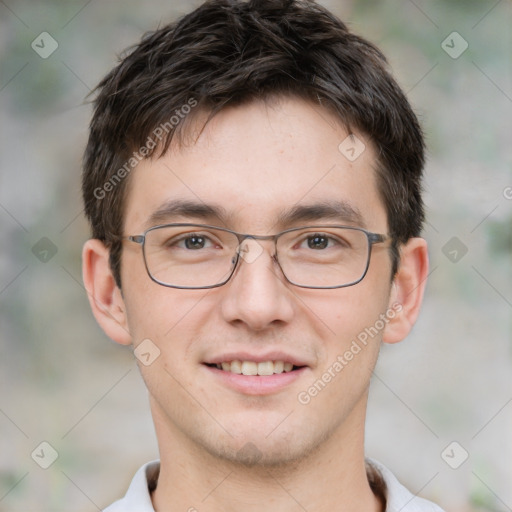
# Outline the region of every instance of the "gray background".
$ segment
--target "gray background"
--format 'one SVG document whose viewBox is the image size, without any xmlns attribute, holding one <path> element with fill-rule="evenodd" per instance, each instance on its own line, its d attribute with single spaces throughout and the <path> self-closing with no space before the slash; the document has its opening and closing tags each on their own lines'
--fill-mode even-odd
<svg viewBox="0 0 512 512">
<path fill-rule="evenodd" d="M 189 11 L 196 2 L 154 0 L 150 2 L 82 0 L 64 2 L 0 0 L 0 104 L 1 119 L 0 240 L 0 511 L 81 511 L 101 509 L 124 492 L 133 473 L 143 463 L 158 456 L 145 390 L 130 350 L 108 340 L 92 318 L 81 279 L 81 246 L 88 236 L 80 199 L 80 166 L 91 110 L 83 101 L 87 93 L 115 63 L 117 54 L 140 38 L 142 33 Z M 512 120 L 511 38 L 512 8 L 511 1 L 368 1 L 323 1 L 356 31 L 381 46 L 424 125 L 430 150 L 424 187 L 429 219 L 424 233 L 430 247 L 431 271 L 423 312 L 409 339 L 394 346 L 384 346 L 374 378 L 368 414 L 367 453 L 390 467 L 408 488 L 438 502 L 451 511 L 512 511 L 512 389 L 511 384 Z M 57 41 L 58 49 L 44 59 L 30 46 L 34 40 L 40 53 L 51 49 L 45 30 Z M 44 440 L 54 448 L 59 456 L 47 470 L 39 466 L 52 455 Z"/>
</svg>

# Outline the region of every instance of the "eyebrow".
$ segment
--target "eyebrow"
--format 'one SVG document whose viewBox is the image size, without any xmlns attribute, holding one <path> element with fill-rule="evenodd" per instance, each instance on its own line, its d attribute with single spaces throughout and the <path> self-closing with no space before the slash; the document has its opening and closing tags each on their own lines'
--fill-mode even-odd
<svg viewBox="0 0 512 512">
<path fill-rule="evenodd" d="M 278 225 L 285 226 L 302 222 L 315 222 L 321 220 L 327 219 L 365 228 L 366 226 L 362 215 L 358 208 L 343 200 L 337 200 L 335 201 L 325 201 L 308 205 L 296 205 L 289 210 L 282 213 L 278 216 L 277 221 Z"/>
<path fill-rule="evenodd" d="M 322 220 L 331 220 L 364 228 L 366 227 L 363 217 L 358 208 L 343 200 L 333 200 L 304 205 L 298 204 L 278 214 L 275 225 L 285 228 L 291 225 L 303 222 L 316 222 Z M 183 217 L 193 219 L 200 219 L 204 221 L 210 221 L 215 218 L 224 226 L 229 225 L 233 215 L 220 205 L 179 199 L 173 199 L 165 202 L 156 209 L 149 217 L 146 223 L 147 227 L 170 222 L 173 217 Z"/>
<path fill-rule="evenodd" d="M 209 220 L 216 217 L 222 224 L 226 224 L 229 216 L 225 208 L 219 205 L 213 205 L 189 200 L 175 199 L 166 201 L 161 205 L 151 214 L 146 223 L 148 227 L 168 222 L 173 217 L 188 217 L 196 219 Z"/>
</svg>

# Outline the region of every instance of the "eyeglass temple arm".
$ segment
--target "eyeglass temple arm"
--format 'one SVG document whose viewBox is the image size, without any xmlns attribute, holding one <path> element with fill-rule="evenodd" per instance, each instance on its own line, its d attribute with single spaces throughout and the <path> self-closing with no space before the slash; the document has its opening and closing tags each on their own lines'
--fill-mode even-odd
<svg viewBox="0 0 512 512">
<path fill-rule="evenodd" d="M 122 238 L 125 239 L 141 245 L 143 244 L 145 239 L 145 235 L 135 235 L 131 236 L 127 236 Z"/>
</svg>

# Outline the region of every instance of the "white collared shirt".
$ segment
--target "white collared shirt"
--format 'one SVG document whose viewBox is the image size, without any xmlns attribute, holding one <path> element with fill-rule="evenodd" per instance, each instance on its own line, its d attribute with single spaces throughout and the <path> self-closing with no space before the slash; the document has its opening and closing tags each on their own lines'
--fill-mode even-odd
<svg viewBox="0 0 512 512">
<path fill-rule="evenodd" d="M 414 495 L 407 490 L 385 466 L 371 459 L 367 459 L 367 463 L 382 479 L 382 492 L 386 499 L 386 507 L 385 512 L 444 512 L 441 508 L 431 502 Z M 155 489 L 161 463 L 157 460 L 143 465 L 134 476 L 125 496 L 105 509 L 104 512 L 155 512 L 152 503 L 150 489 Z"/>
</svg>

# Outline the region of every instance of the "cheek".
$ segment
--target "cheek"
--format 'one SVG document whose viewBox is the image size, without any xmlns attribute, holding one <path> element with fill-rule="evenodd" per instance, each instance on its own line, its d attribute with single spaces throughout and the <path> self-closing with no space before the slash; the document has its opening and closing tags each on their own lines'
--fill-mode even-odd
<svg viewBox="0 0 512 512">
<path fill-rule="evenodd" d="M 135 347 L 144 340 L 148 339 L 155 344 L 160 353 L 159 359 L 172 373 L 180 372 L 190 359 L 195 346 L 195 341 L 201 339 L 201 330 L 206 323 L 209 313 L 207 309 L 207 300 L 208 290 L 182 290 L 160 286 L 149 279 L 134 281 L 127 291 L 125 300 L 127 311 L 128 323 Z"/>
<path fill-rule="evenodd" d="M 126 301 L 128 320 L 131 330 L 138 338 L 151 336 L 163 343 L 186 326 L 194 312 L 197 301 L 192 303 L 176 295 L 175 291 L 155 284 L 146 290 L 140 289 Z"/>
<path fill-rule="evenodd" d="M 339 289 L 322 291 L 316 290 L 315 294 L 303 295 L 304 313 L 309 319 L 309 324 L 315 328 L 320 338 L 333 344 L 337 349 L 341 349 L 362 332 L 376 324 L 381 314 L 386 311 L 389 295 L 389 286 L 373 282 L 368 274 L 363 281 L 354 286 Z"/>
<path fill-rule="evenodd" d="M 194 340 L 200 339 L 199 330 L 204 323 L 201 301 L 204 291 L 183 291 L 164 287 L 152 282 L 134 288 L 126 295 L 130 297 L 126 302 L 128 322 L 133 339 L 134 351 L 140 371 L 148 389 L 152 395 L 162 401 L 161 405 L 170 410 L 174 407 L 165 397 L 173 400 L 186 398 L 186 394 L 182 396 L 183 387 L 188 389 L 194 383 L 191 368 L 197 362 L 194 358 Z M 138 355 L 149 353 L 148 361 Z"/>
<path fill-rule="evenodd" d="M 143 339 L 148 338 L 160 345 L 171 333 L 174 329 L 178 329 L 181 323 L 187 319 L 187 315 L 194 310 L 194 305 L 201 297 L 187 295 L 188 291 L 165 287 L 154 282 L 148 275 L 143 261 L 142 254 L 133 252 L 123 254 L 122 271 L 123 292 L 128 322 L 135 346 Z"/>
<path fill-rule="evenodd" d="M 386 311 L 386 298 L 384 293 L 379 301 L 374 295 L 368 295 L 362 288 L 358 291 L 357 286 L 337 291 L 337 298 L 326 296 L 316 302 L 315 306 L 310 303 L 310 317 L 319 317 L 322 321 L 316 321 L 317 326 L 322 325 L 322 332 L 317 333 L 321 341 L 318 364 L 311 380 L 297 395 L 297 401 L 301 406 L 308 406 L 307 411 L 318 411 L 314 414 L 322 415 L 325 410 L 337 411 L 333 416 L 333 421 L 341 420 L 364 396 L 379 354 L 384 323 L 380 316 Z"/>
</svg>

